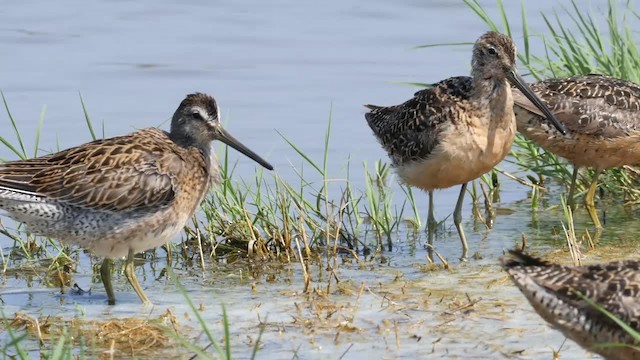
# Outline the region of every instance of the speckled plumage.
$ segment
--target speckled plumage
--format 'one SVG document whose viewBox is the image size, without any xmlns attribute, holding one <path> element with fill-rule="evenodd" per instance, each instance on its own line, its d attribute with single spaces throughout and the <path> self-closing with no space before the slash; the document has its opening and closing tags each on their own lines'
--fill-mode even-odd
<svg viewBox="0 0 640 360">
<path fill-rule="evenodd" d="M 509 107 L 512 103 L 511 94 L 504 67 L 515 66 L 515 46 L 509 37 L 495 32 L 488 32 L 479 38 L 474 46 L 472 61 L 472 76 L 462 76 L 449 78 L 439 82 L 428 88 L 415 93 L 413 98 L 399 105 L 385 107 L 373 105 L 366 105 L 371 111 L 365 115 L 368 124 L 390 157 L 394 166 L 401 171 L 402 166 L 409 166 L 432 158 L 437 161 L 442 158 L 441 153 L 446 151 L 446 137 L 469 137 L 472 128 L 482 128 L 484 137 L 493 136 L 485 131 L 493 121 L 495 127 L 506 129 L 507 137 L 504 141 L 507 153 L 510 148 L 515 132 L 512 111 Z M 434 185 L 423 179 L 419 180 L 400 174 L 403 180 L 409 184 L 428 190 L 449 187 L 461 183 L 454 180 Z M 487 171 L 468 173 L 468 181 L 476 178 Z M 481 147 L 489 142 L 485 139 L 482 144 L 468 147 Z M 493 151 L 488 151 L 485 157 L 494 157 Z M 490 159 L 494 165 L 502 159 Z M 489 49 L 498 53 L 488 54 Z"/>
<path fill-rule="evenodd" d="M 584 75 L 561 79 L 550 79 L 531 84 L 531 88 L 536 94 L 549 108 L 568 131 L 566 135 L 561 134 L 545 120 L 544 115 L 525 97 L 518 91 L 514 89 L 514 100 L 518 131 L 544 148 L 563 157 L 578 166 L 589 166 L 605 169 L 625 165 L 640 164 L 640 86 L 632 82 L 601 75 Z"/>
<path fill-rule="evenodd" d="M 127 135 L 98 140 L 52 154 L 32 159 L 0 163 L 0 208 L 12 218 L 25 224 L 31 232 L 85 248 L 100 256 L 114 258 L 128 255 L 131 262 L 133 254 L 157 247 L 167 242 L 179 232 L 193 214 L 212 184 L 219 181 L 218 164 L 210 146 L 211 141 L 219 139 L 238 149 L 266 167 L 271 168 L 269 164 L 232 138 L 220 125 L 218 108 L 213 97 L 199 93 L 186 96 L 173 116 L 170 133 L 154 128 L 143 129 Z M 105 261 L 102 272 L 110 303 L 114 303 L 113 292 L 109 287 Z M 130 277 L 133 267 L 130 274 L 125 272 L 129 281 L 144 302 L 146 298 Z"/>
<path fill-rule="evenodd" d="M 636 331 L 640 331 L 640 303 L 637 299 L 640 295 L 640 262 L 635 260 L 619 261 L 606 264 L 572 267 L 550 263 L 519 252 L 511 251 L 512 256 L 501 258 L 502 266 L 539 315 L 557 329 L 580 345 L 609 359 L 640 359 L 640 351 L 628 347 L 610 348 L 593 347 L 598 344 L 615 343 L 634 344 L 632 337 L 606 316 L 578 296 L 576 291 L 582 294 L 618 317 Z"/>
<path fill-rule="evenodd" d="M 509 153 L 516 132 L 512 95 L 509 82 L 526 90 L 526 86 L 515 70 L 516 48 L 510 37 L 494 32 L 488 32 L 477 40 L 473 49 L 471 77 L 452 77 L 416 93 L 413 98 L 399 105 L 385 107 L 372 105 L 366 105 L 371 111 L 364 116 L 374 134 L 388 154 L 397 173 L 404 183 L 429 191 L 429 224 L 431 229 L 434 225 L 432 199 L 432 190 L 461 184 L 462 188 L 454 214 L 454 220 L 463 244 L 463 259 L 467 251 L 466 240 L 460 224 L 461 220 L 460 209 L 467 182 L 477 178 L 491 169 Z M 535 99 L 552 120 L 553 116 Z"/>
<path fill-rule="evenodd" d="M 96 141 L 39 158 L 0 164 L 0 207 L 16 220 L 25 223 L 30 231 L 83 247 L 100 256 L 113 257 L 126 256 L 130 248 L 136 253 L 157 247 L 169 240 L 165 237 L 156 237 L 134 241 L 144 228 L 165 226 L 167 218 L 175 219 L 177 223 L 184 224 L 193 214 L 197 206 L 208 190 L 210 181 L 217 181 L 218 170 L 212 153 L 206 149 L 175 146 L 166 132 L 155 128 L 149 128 L 127 135 Z"/>
<path fill-rule="evenodd" d="M 530 85 L 533 91 L 550 109 L 568 131 L 564 136 L 546 122 L 544 115 L 525 97 L 519 91 L 514 90 L 514 112 L 516 117 L 518 131 L 545 149 L 567 159 L 575 166 L 568 200 L 573 204 L 573 195 L 578 167 L 596 167 L 596 175 L 584 200 L 597 228 L 601 227 L 595 211 L 594 200 L 598 174 L 601 170 L 626 165 L 640 165 L 640 86 L 632 82 L 601 75 L 583 75 L 568 78 L 544 80 Z"/>
<path fill-rule="evenodd" d="M 467 113 L 474 110 L 473 104 L 469 102 L 473 85 L 472 78 L 467 76 L 459 76 L 440 81 L 429 88 L 421 90 L 415 93 L 413 98 L 399 105 L 385 107 L 373 105 L 364 105 L 372 111 L 365 115 L 367 122 L 387 152 L 395 167 L 399 167 L 409 163 L 426 159 L 440 143 L 440 134 L 448 126 L 454 125 L 460 121 L 459 115 L 451 117 L 452 112 Z"/>
</svg>

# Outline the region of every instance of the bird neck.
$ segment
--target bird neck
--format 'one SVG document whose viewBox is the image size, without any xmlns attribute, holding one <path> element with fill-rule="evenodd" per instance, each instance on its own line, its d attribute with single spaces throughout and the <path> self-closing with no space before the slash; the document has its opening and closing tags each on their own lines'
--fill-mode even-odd
<svg viewBox="0 0 640 360">
<path fill-rule="evenodd" d="M 171 140 L 182 147 L 195 147 L 201 149 L 206 149 L 209 151 L 212 139 L 205 134 L 196 130 L 191 128 L 177 127 L 172 126 L 172 127 L 169 133 Z"/>
<path fill-rule="evenodd" d="M 492 75 L 483 72 L 481 73 L 472 73 L 473 83 L 471 95 L 472 100 L 471 102 L 481 107 L 495 108 L 497 106 L 504 107 L 510 92 L 510 87 L 504 75 L 500 75 L 496 74 Z"/>
<path fill-rule="evenodd" d="M 169 138 L 177 145 L 185 149 L 195 148 L 202 154 L 206 161 L 208 166 L 210 165 L 211 156 L 212 154 L 211 145 L 211 141 L 202 141 L 188 134 L 179 132 L 172 131 L 172 132 L 168 134 Z"/>
</svg>

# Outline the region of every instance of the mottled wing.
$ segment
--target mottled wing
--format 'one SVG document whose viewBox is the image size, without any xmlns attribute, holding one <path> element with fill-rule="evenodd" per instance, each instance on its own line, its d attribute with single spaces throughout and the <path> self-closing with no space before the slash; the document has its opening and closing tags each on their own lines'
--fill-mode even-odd
<svg viewBox="0 0 640 360">
<path fill-rule="evenodd" d="M 620 261 L 599 265 L 593 265 L 585 267 L 581 277 L 583 279 L 593 279 L 600 284 L 600 289 L 595 292 L 596 286 L 589 287 L 585 286 L 580 287 L 576 286 L 576 289 L 591 298 L 606 309 L 621 319 L 635 330 L 640 332 L 640 302 L 637 301 L 640 294 L 640 262 L 633 260 Z M 587 284 L 583 280 L 582 284 Z"/>
<path fill-rule="evenodd" d="M 89 209 L 110 211 L 117 210 L 129 210 L 142 211 L 169 205 L 175 195 L 175 178 L 180 171 L 183 163 L 178 154 L 167 150 L 169 139 L 165 132 L 158 129 L 144 129 L 129 135 L 96 141 L 49 155 L 37 158 L 0 164 L 0 191 L 0 196 L 10 196 L 12 200 L 51 200 Z M 25 195 L 22 199 L 19 194 Z"/>
<path fill-rule="evenodd" d="M 640 303 L 636 300 L 640 294 L 640 263 L 636 261 L 620 261 L 607 264 L 576 267 L 564 266 L 543 261 L 519 252 L 512 252 L 513 257 L 507 260 L 502 260 L 502 265 L 523 292 L 528 293 L 528 297 L 537 298 L 540 303 L 538 306 L 552 306 L 553 302 L 561 306 L 570 306 L 580 309 L 580 313 L 587 314 L 592 319 L 615 326 L 608 317 L 590 305 L 575 293 L 579 293 L 591 299 L 624 321 L 636 330 L 640 330 Z M 553 294 L 553 299 L 549 299 L 544 293 Z M 554 310 L 560 316 L 559 310 Z"/>
<path fill-rule="evenodd" d="M 529 85 L 532 89 L 569 131 L 599 136 L 610 137 L 626 136 L 632 131 L 640 130 L 640 120 L 637 115 L 640 110 L 640 86 L 628 81 L 601 75 L 583 75 L 562 79 L 549 79 Z M 514 104 L 542 117 L 541 111 L 536 107 L 517 89 L 513 89 Z"/>
<path fill-rule="evenodd" d="M 447 123 L 455 123 L 458 118 L 456 114 L 460 107 L 464 107 L 468 102 L 472 86 L 470 77 L 453 77 L 435 84 L 429 88 L 416 92 L 413 98 L 399 105 L 385 107 L 372 105 L 364 105 L 371 110 L 364 116 L 375 135 L 389 155 L 394 165 L 398 166 L 408 162 L 427 158 L 438 144 L 439 134 Z"/>
</svg>

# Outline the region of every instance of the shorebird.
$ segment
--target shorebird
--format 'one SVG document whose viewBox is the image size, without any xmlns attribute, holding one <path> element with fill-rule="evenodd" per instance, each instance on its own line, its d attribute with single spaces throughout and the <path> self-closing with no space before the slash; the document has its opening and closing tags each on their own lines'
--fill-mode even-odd
<svg viewBox="0 0 640 360">
<path fill-rule="evenodd" d="M 510 251 L 513 257 L 504 257 L 500 259 L 502 266 L 536 311 L 542 318 L 584 348 L 597 353 L 608 359 L 640 359 L 640 349 L 631 336 L 610 318 L 583 299 L 579 294 L 591 300 L 605 309 L 627 324 L 636 331 L 640 331 L 640 303 L 637 299 L 640 295 L 640 262 L 634 260 L 618 261 L 607 264 L 573 267 L 550 263 L 516 251 Z M 625 344 L 628 346 L 599 346 L 606 344 Z"/>
<path fill-rule="evenodd" d="M 150 303 L 134 273 L 134 254 L 163 245 L 177 235 L 192 216 L 212 185 L 220 180 L 218 163 L 211 147 L 212 140 L 220 140 L 272 171 L 272 166 L 229 134 L 221 125 L 219 111 L 215 100 L 209 95 L 198 93 L 185 96 L 173 116 L 169 133 L 157 128 L 142 129 L 127 135 L 98 140 L 41 157 L 4 163 L 0 164 L 0 208 L 10 217 L 25 224 L 32 233 L 61 240 L 66 243 L 77 245 L 105 258 L 102 263 L 100 272 L 110 305 L 115 304 L 115 296 L 111 282 L 112 259 L 127 256 L 124 273 L 142 303 Z"/>
<path fill-rule="evenodd" d="M 640 86 L 632 82 L 603 75 L 584 75 L 567 78 L 545 80 L 530 85 L 531 89 L 546 105 L 567 130 L 565 135 L 548 125 L 543 114 L 520 91 L 514 90 L 514 110 L 516 117 L 518 131 L 541 147 L 566 159 L 574 165 L 568 200 L 570 207 L 575 208 L 574 197 L 575 185 L 579 167 L 595 167 L 595 173 L 585 197 L 585 205 L 596 227 L 601 228 L 601 223 L 596 212 L 594 199 L 597 186 L 597 179 L 602 170 L 627 165 L 636 165 L 640 163 Z"/>
<path fill-rule="evenodd" d="M 466 259 L 468 248 L 466 238 L 461 225 L 461 210 L 467 184 L 490 170 L 510 152 L 516 129 L 510 83 L 522 91 L 545 114 L 561 133 L 564 128 L 532 92 L 516 71 L 516 47 L 508 36 L 495 32 L 487 32 L 478 39 L 473 48 L 471 77 L 466 76 L 454 77 L 441 81 L 426 89 L 416 92 L 413 98 L 399 105 L 385 107 L 365 104 L 370 110 L 365 116 L 369 126 L 388 154 L 399 177 L 407 184 L 427 191 L 429 196 L 428 230 L 431 237 L 436 225 L 433 213 L 433 190 L 462 185 L 453 216 L 462 244 L 462 259 Z"/>
</svg>

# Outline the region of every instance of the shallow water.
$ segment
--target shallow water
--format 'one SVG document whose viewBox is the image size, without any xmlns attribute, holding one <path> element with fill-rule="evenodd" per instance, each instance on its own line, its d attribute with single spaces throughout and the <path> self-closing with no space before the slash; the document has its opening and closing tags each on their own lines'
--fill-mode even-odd
<svg viewBox="0 0 640 360">
<path fill-rule="evenodd" d="M 46 105 L 44 129 L 40 146 L 44 151 L 71 146 L 89 140 L 78 94 L 82 94 L 93 122 L 109 136 L 164 123 L 187 92 L 202 91 L 215 95 L 230 132 L 274 164 L 279 174 L 290 181 L 296 179 L 293 168 L 301 165 L 300 157 L 275 133 L 277 129 L 317 160 L 322 158 L 324 132 L 331 115 L 330 174 L 344 177 L 344 166 L 350 155 L 353 184 L 364 183 L 360 164 L 386 158 L 364 122 L 362 103 L 393 104 L 409 98 L 416 89 L 396 82 L 431 82 L 468 73 L 470 46 L 410 49 L 423 43 L 472 42 L 488 28 L 460 1 L 332 1 L 318 2 L 202 1 L 174 2 L 149 0 L 134 2 L 101 1 L 88 6 L 85 2 L 69 1 L 65 4 L 28 1 L 6 3 L 0 28 L 0 86 L 30 148 L 42 107 Z M 332 358 L 356 358 L 365 355 L 398 358 L 434 355 L 442 357 L 479 358 L 499 357 L 551 358 L 551 348 L 558 348 L 563 339 L 543 323 L 495 265 L 503 249 L 519 244 L 524 231 L 533 247 L 547 249 L 563 245 L 560 210 L 531 212 L 527 188 L 502 177 L 499 208 L 504 208 L 491 231 L 474 222 L 468 197 L 463 212 L 471 252 L 479 258 L 458 266 L 459 242 L 449 219 L 445 230 L 434 243 L 436 250 L 453 263 L 454 271 L 426 271 L 424 236 L 412 241 L 398 241 L 383 263 L 377 259 L 360 264 L 341 263 L 336 272 L 347 289 L 309 298 L 301 293 L 303 285 L 299 264 L 284 265 L 274 278 L 249 272 L 246 265 L 208 264 L 206 269 L 177 268 L 176 272 L 196 304 L 206 304 L 203 314 L 215 332 L 222 334 L 219 302 L 227 304 L 235 353 L 241 358 L 247 357 L 258 334 L 258 318 L 268 321 L 259 355 L 280 358 Z M 152 310 L 141 308 L 136 297 L 121 276 L 116 279 L 117 307 L 106 307 L 103 288 L 91 278 L 91 258 L 79 252 L 80 270 L 72 279 L 84 288 L 95 287 L 92 295 L 59 294 L 57 290 L 46 289 L 37 276 L 28 282 L 25 276 L 4 276 L 0 290 L 6 316 L 20 310 L 32 315 L 61 314 L 101 318 L 160 313 L 170 307 L 179 315 L 189 311 L 172 281 L 157 277 L 164 266 L 164 251 L 158 250 L 159 259 L 138 269 L 138 274 L 155 306 Z M 633 211 L 615 205 L 607 210 L 608 224 L 603 243 L 633 243 L 638 224 Z M 528 21 L 535 34 L 545 31 L 540 12 L 550 14 L 555 1 L 543 0 L 527 3 Z M 459 189 L 453 188 L 436 193 L 436 217 L 442 220 L 452 212 Z M 238 176 L 251 177 L 256 165 L 233 152 L 232 158 L 239 160 Z M 584 358 L 585 352 L 568 342 L 561 351 L 562 359 Z M 0 135 L 13 141 L 6 114 L 0 110 Z M 520 14 L 519 2 L 505 2 L 517 25 Z M 577 229 L 591 226 L 585 211 L 576 214 Z M 481 300 L 468 310 L 451 310 L 469 299 Z M 552 188 L 548 205 L 558 205 L 559 188 Z M 426 195 L 418 193 L 421 214 L 426 214 Z M 314 288 L 326 286 L 326 274 L 318 275 Z M 497 16 L 494 1 L 480 1 L 493 14 Z M 0 158 L 16 158 L 6 148 L 0 148 Z M 513 27 L 515 41 L 523 44 L 518 25 Z M 13 243 L 3 238 L 0 243 L 6 253 Z M 351 317 L 354 328 L 345 327 L 342 321 Z M 541 52 L 540 41 L 533 43 L 532 52 Z M 515 171 L 512 165 L 502 163 L 504 169 Z M 357 297 L 362 282 L 367 290 Z M 314 267 L 315 273 L 323 273 L 322 266 Z M 197 327 L 192 319 L 182 321 Z"/>
</svg>

